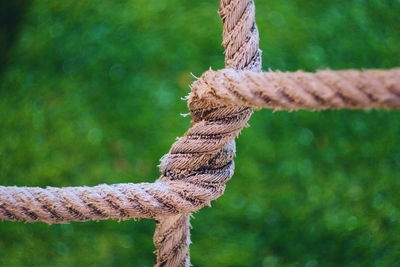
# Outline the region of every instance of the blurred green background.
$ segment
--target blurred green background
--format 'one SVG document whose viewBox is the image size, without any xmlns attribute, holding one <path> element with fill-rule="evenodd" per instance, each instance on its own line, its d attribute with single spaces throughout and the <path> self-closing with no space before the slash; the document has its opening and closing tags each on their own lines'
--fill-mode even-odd
<svg viewBox="0 0 400 267">
<path fill-rule="evenodd" d="M 221 24 L 217 14 L 218 0 L 193 1 L 181 0 L 71 1 L 19 0 L 2 3 L 0 37 L 1 44 L 0 127 L 0 185 L 52 186 L 91 185 L 110 183 L 152 181 L 158 176 L 157 164 L 174 140 L 187 129 L 190 119 L 178 115 L 187 112 L 186 103 L 179 98 L 187 95 L 192 78 L 190 72 L 197 76 L 210 67 L 218 69 L 223 67 L 223 50 L 221 46 Z M 400 266 L 400 127 L 399 112 L 376 111 L 278 112 L 263 110 L 255 114 L 237 142 L 236 174 L 229 183 L 225 195 L 213 203 L 213 208 L 205 208 L 194 215 L 191 252 L 193 265 L 199 266 Z M 257 0 L 257 17 L 263 53 L 264 69 L 296 70 L 301 69 L 310 71 L 326 68 L 388 68 L 400 65 L 400 0 L 286 0 Z M 0 266 L 151 266 L 154 260 L 152 238 L 155 223 L 149 220 L 119 222 L 109 221 L 55 225 L 0 222 Z"/>
</svg>

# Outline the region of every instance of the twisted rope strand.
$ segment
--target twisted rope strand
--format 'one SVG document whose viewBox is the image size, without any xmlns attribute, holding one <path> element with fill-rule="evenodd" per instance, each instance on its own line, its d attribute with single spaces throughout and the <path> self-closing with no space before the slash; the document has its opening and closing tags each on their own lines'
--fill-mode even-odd
<svg viewBox="0 0 400 267">
<path fill-rule="evenodd" d="M 190 266 L 190 257 L 189 253 L 190 237 L 190 215 L 184 215 L 180 214 L 178 215 L 165 217 L 161 221 L 157 222 L 156 230 L 154 236 L 154 243 L 157 249 L 157 261 L 156 266 Z"/>
<path fill-rule="evenodd" d="M 258 108 L 268 108 L 276 110 L 298 110 L 302 109 L 313 110 L 338 109 L 400 109 L 400 67 L 388 70 L 366 70 L 362 71 L 352 70 L 342 70 L 338 71 L 326 70 L 310 73 L 301 71 L 291 72 L 268 72 L 258 73 L 250 71 L 239 71 L 231 69 L 225 69 L 217 71 L 208 70 L 192 86 L 192 91 L 189 97 L 189 101 L 207 101 L 210 107 L 223 104 L 229 106 L 240 106 Z"/>
<path fill-rule="evenodd" d="M 187 184 L 193 185 L 200 189 L 208 188 L 207 195 L 198 195 L 199 199 L 203 198 L 218 197 L 225 190 L 225 183 L 233 176 L 233 158 L 235 154 L 235 139 L 247 122 L 253 112 L 250 108 L 234 107 L 225 107 L 221 106 L 210 108 L 205 101 L 190 101 L 189 106 L 192 117 L 192 126 L 183 138 L 173 145 L 169 153 L 163 158 L 160 168 L 162 175 L 161 180 L 180 181 L 185 180 Z M 226 67 L 256 71 L 261 71 L 261 53 L 258 47 L 258 32 L 255 22 L 255 8 L 253 0 L 221 0 L 219 13 L 223 23 L 223 45 L 225 49 L 225 63 Z M 182 239 L 175 236 L 181 233 L 189 233 L 190 224 L 188 215 L 180 215 L 171 217 L 163 217 L 157 225 L 154 237 L 154 242 L 157 249 L 157 266 L 190 266 L 190 261 L 188 252 L 190 240 L 186 235 L 181 235 Z M 167 245 L 157 240 L 173 240 L 175 245 Z M 188 194 L 195 188 L 180 188 Z M 189 195 L 194 204 L 197 200 Z M 191 175 L 196 171 L 200 175 Z"/>
</svg>

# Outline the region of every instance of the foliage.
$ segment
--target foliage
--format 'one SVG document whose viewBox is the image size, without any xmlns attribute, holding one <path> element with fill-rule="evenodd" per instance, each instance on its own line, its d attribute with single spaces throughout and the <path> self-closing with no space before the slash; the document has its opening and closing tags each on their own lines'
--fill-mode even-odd
<svg viewBox="0 0 400 267">
<path fill-rule="evenodd" d="M 189 119 L 178 115 L 187 111 L 185 102 L 178 99 L 188 93 L 192 72 L 197 76 L 210 67 L 218 69 L 223 67 L 223 51 L 221 45 L 221 26 L 217 13 L 218 1 L 139 0 L 131 1 L 57 1 L 36 0 L 30 7 L 14 47 L 12 57 L 2 75 L 0 89 L 0 185 L 46 186 L 91 185 L 106 183 L 153 181 L 158 175 L 158 159 L 167 152 L 175 137 L 183 134 L 189 123 Z M 206 208 L 194 215 L 191 252 L 193 265 L 199 266 L 394 266 L 400 263 L 400 137 L 399 113 L 382 111 L 346 111 L 275 113 L 265 110 L 256 113 L 250 121 L 252 127 L 244 130 L 237 144 L 236 174 L 229 183 L 225 195 L 215 202 L 212 209 Z M 387 68 L 399 65 L 400 41 L 398 18 L 400 4 L 398 0 L 368 0 L 284 1 L 257 1 L 257 16 L 265 69 L 294 70 L 298 69 L 313 70 L 324 68 Z M 0 266 L 150 266 L 154 261 L 152 238 L 155 222 L 148 220 L 119 222 L 109 221 L 53 225 L 0 222 Z"/>
</svg>

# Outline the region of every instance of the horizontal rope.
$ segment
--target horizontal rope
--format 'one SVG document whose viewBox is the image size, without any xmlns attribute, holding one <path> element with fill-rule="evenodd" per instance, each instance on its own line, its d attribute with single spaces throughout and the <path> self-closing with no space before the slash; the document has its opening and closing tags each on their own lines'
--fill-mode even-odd
<svg viewBox="0 0 400 267">
<path fill-rule="evenodd" d="M 400 69 L 355 71 L 320 71 L 315 73 L 297 72 L 290 73 L 276 72 L 266 72 L 262 73 L 226 69 L 218 71 L 207 71 L 193 84 L 189 104 L 193 118 L 191 127 L 186 134 L 174 143 L 169 153 L 161 159 L 160 168 L 162 175 L 155 183 L 103 185 L 92 187 L 39 188 L 35 187 L 8 187 L 0 186 L 0 220 L 39 221 L 50 223 L 110 219 L 147 218 L 156 218 L 161 216 L 191 213 L 207 205 L 222 194 L 225 188 L 225 183 L 233 176 L 234 139 L 245 125 L 252 112 L 248 107 L 295 110 L 300 109 L 318 110 L 332 108 L 373 108 L 400 109 Z M 221 105 L 228 106 L 221 109 Z"/>
<path fill-rule="evenodd" d="M 386 70 L 366 70 L 362 71 L 352 70 L 343 70 L 337 71 L 325 70 L 312 73 L 300 71 L 292 72 L 261 72 L 241 71 L 230 69 L 225 69 L 217 71 L 210 70 L 204 73 L 197 81 L 192 84 L 192 91 L 189 97 L 190 102 L 207 102 L 209 107 L 222 105 L 243 106 L 258 108 L 267 108 L 277 110 L 298 110 L 302 109 L 313 110 L 338 109 L 400 109 L 400 68 Z"/>
<path fill-rule="evenodd" d="M 233 175 L 233 159 L 235 152 L 235 145 L 233 140 L 245 125 L 252 111 L 247 108 L 226 108 L 217 110 L 202 110 L 201 114 L 193 111 L 194 117 L 191 127 L 186 134 L 174 143 L 169 153 L 161 159 L 160 169 L 162 174 L 156 182 L 152 183 L 101 185 L 90 187 L 66 187 L 62 188 L 50 187 L 44 188 L 32 187 L 0 186 L 0 220 L 24 221 L 29 222 L 63 223 L 73 221 L 79 221 L 113 219 L 121 220 L 131 218 L 157 218 L 168 215 L 187 214 L 194 212 L 207 205 L 213 200 L 219 197 L 224 192 L 225 184 Z"/>
<path fill-rule="evenodd" d="M 156 214 L 172 214 L 180 212 L 172 208 L 165 210 L 166 203 L 159 199 L 153 197 L 156 191 L 158 195 L 163 195 L 170 194 L 169 186 L 161 182 L 151 184 L 149 183 L 129 184 L 100 185 L 92 187 L 66 187 L 62 188 L 50 187 L 45 188 L 33 187 L 0 187 L 0 218 L 4 220 L 14 220 L 31 222 L 40 221 L 51 223 L 60 223 L 74 221 L 100 220 L 107 219 L 126 219 L 134 217 L 154 218 Z M 171 195 L 172 201 L 177 200 Z"/>
<path fill-rule="evenodd" d="M 103 185 L 92 187 L 39 188 L 35 187 L 8 187 L 0 186 L 0 220 L 39 221 L 50 223 L 109 219 L 154 218 L 161 216 L 191 213 L 207 205 L 222 194 L 225 188 L 225 183 L 233 176 L 234 139 L 245 125 L 252 112 L 248 107 L 295 110 L 300 109 L 318 110 L 332 108 L 373 108 L 400 109 L 400 69 L 355 71 L 320 71 L 315 73 L 297 72 L 290 73 L 276 72 L 268 72 L 262 73 L 226 69 L 218 71 L 207 71 L 193 84 L 189 104 L 193 118 L 192 125 L 186 134 L 174 143 L 169 153 L 160 162 L 161 177 L 154 183 Z M 228 106 L 220 109 L 221 104 Z"/>
</svg>

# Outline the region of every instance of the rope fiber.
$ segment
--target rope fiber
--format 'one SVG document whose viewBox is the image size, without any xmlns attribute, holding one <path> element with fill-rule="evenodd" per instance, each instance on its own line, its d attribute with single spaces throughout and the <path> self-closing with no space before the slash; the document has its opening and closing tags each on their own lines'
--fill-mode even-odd
<svg viewBox="0 0 400 267">
<path fill-rule="evenodd" d="M 208 102 L 208 106 L 246 106 L 256 108 L 265 108 L 277 110 L 298 110 L 302 109 L 311 110 L 340 109 L 400 109 L 400 67 L 388 70 L 366 70 L 362 71 L 352 70 L 343 70 L 337 71 L 325 70 L 312 73 L 300 71 L 292 72 L 267 72 L 259 73 L 248 71 L 239 71 L 231 69 L 225 69 L 218 71 L 207 70 L 192 86 L 192 91 L 189 97 L 190 102 L 202 100 Z"/>
<path fill-rule="evenodd" d="M 154 183 L 122 184 L 58 188 L 54 187 L 41 188 L 35 187 L 0 186 L 0 220 L 32 222 L 61 223 L 80 221 L 113 219 L 122 220 L 133 218 L 148 218 L 155 219 L 157 223 L 154 239 L 157 257 L 156 266 L 190 266 L 189 246 L 190 242 L 190 215 L 205 206 L 223 194 L 227 183 L 234 174 L 235 139 L 246 125 L 253 112 L 253 108 L 270 108 L 276 110 L 289 110 L 308 109 L 313 110 L 350 108 L 351 109 L 367 109 L 371 108 L 400 109 L 400 69 L 360 71 L 351 70 L 343 71 L 320 71 L 315 73 L 297 72 L 290 73 L 278 72 L 269 72 L 261 73 L 261 55 L 258 31 L 255 21 L 255 8 L 253 0 L 221 0 L 219 12 L 223 25 L 223 44 L 225 51 L 225 69 L 218 71 L 207 71 L 192 86 L 192 91 L 188 98 L 188 104 L 192 118 L 190 129 L 173 144 L 169 152 L 161 160 L 160 169 L 161 175 Z"/>
</svg>

